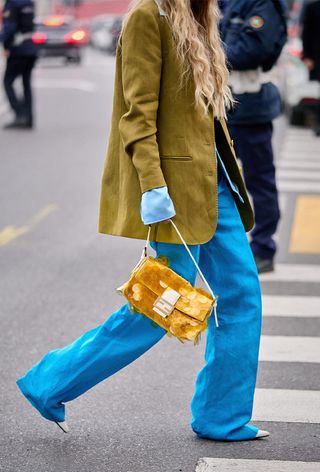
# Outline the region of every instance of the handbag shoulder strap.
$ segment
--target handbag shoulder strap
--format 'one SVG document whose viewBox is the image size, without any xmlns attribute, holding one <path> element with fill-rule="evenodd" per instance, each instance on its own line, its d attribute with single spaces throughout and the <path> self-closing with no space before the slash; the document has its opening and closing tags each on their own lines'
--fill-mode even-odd
<svg viewBox="0 0 320 472">
<path fill-rule="evenodd" d="M 219 327 L 216 309 L 217 307 L 217 298 L 214 294 L 209 284 L 199 266 L 188 246 L 179 230 L 174 222 L 170 218 L 169 220 L 179 237 L 181 241 L 188 253 L 195 266 L 200 277 L 206 286 L 214 301 L 213 307 L 216 326 Z M 147 251 L 150 240 L 151 230 L 152 226 L 149 225 L 146 243 L 145 244 L 140 260 L 136 267 L 140 264 L 143 259 L 147 257 Z"/>
</svg>

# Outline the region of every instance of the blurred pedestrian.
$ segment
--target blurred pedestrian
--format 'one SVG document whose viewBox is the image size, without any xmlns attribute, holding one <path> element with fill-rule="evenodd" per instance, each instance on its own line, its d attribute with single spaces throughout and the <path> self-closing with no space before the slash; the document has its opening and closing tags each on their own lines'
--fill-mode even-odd
<svg viewBox="0 0 320 472">
<path fill-rule="evenodd" d="M 219 311 L 220 327 L 216 328 L 213 317 L 209 322 L 207 341 L 206 364 L 199 374 L 192 404 L 192 428 L 197 435 L 211 439 L 234 441 L 264 437 L 269 434 L 250 424 L 255 386 L 261 324 L 261 297 L 256 267 L 245 232 L 253 226 L 253 214 L 241 175 L 231 145 L 224 117 L 232 99 L 228 84 L 228 72 L 218 30 L 219 11 L 216 0 L 163 0 L 158 4 L 153 0 L 138 0 L 124 23 L 117 52 L 114 106 L 108 153 L 102 184 L 100 215 L 100 231 L 107 234 L 143 239 L 148 235 L 146 225 L 152 225 L 151 239 L 158 256 L 165 256 L 174 270 L 194 284 L 197 269 L 172 226 L 163 222 L 173 217 L 212 287 L 219 293 Z M 66 432 L 64 403 L 70 401 L 135 360 L 160 340 L 167 333 L 141 314 L 131 313 L 128 305 L 124 305 L 100 326 L 86 333 L 69 346 L 49 353 L 17 382 L 23 393 L 45 418 L 57 422 Z"/>
<path fill-rule="evenodd" d="M 306 4 L 303 19 L 303 31 L 302 35 L 303 45 L 303 54 L 304 62 L 310 73 L 310 80 L 314 80 L 319 82 L 319 95 L 316 112 L 315 134 L 320 137 L 320 0 L 317 0 Z"/>
<path fill-rule="evenodd" d="M 35 65 L 37 52 L 36 47 L 32 40 L 32 35 L 34 27 L 34 2 L 31 0 L 6 0 L 3 12 L 3 30 L 2 35 L 4 50 L 4 55 L 6 59 L 6 67 L 3 80 L 5 91 L 11 107 L 15 115 L 14 121 L 6 125 L 4 129 L 11 129 L 22 128 L 31 129 L 33 125 L 32 94 L 31 81 L 32 71 Z M 22 77 L 23 91 L 23 97 L 19 98 L 13 85 L 18 77 Z"/>
<path fill-rule="evenodd" d="M 221 33 L 231 71 L 230 83 L 237 103 L 233 112 L 229 114 L 229 130 L 233 138 L 237 156 L 241 159 L 247 188 L 252 197 L 255 214 L 255 226 L 251 234 L 251 247 L 260 273 L 273 270 L 276 247 L 274 237 L 280 217 L 272 144 L 273 126 L 272 122 L 281 112 L 281 100 L 278 88 L 270 81 L 266 72 L 270 71 L 278 59 L 287 38 L 286 19 L 286 9 L 281 0 L 223 0 L 223 18 L 221 26 Z"/>
</svg>

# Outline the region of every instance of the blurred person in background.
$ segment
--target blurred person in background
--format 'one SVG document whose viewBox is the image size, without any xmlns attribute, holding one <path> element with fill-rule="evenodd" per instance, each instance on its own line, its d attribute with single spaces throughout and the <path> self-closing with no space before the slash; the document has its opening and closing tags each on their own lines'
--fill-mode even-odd
<svg viewBox="0 0 320 472">
<path fill-rule="evenodd" d="M 228 72 L 218 30 L 219 12 L 216 0 L 161 0 L 137 0 L 125 21 L 117 51 L 113 116 L 107 157 L 102 183 L 99 231 L 103 233 L 146 240 L 148 231 L 145 225 L 151 225 L 152 246 L 158 255 L 167 258 L 171 268 L 194 284 L 197 270 L 172 226 L 164 223 L 173 217 L 191 251 L 219 296 L 218 314 L 220 326 L 216 327 L 214 317 L 209 320 L 205 365 L 199 373 L 192 403 L 192 429 L 199 437 L 228 441 L 251 440 L 269 435 L 250 423 L 255 387 L 261 326 L 261 296 L 257 270 L 245 231 L 253 227 L 253 214 L 225 122 L 226 112 L 233 100 L 228 84 Z M 17 382 L 22 392 L 46 419 L 56 422 L 66 432 L 65 404 L 134 361 L 164 337 L 167 332 L 142 315 L 131 311 L 126 303 L 99 326 L 86 333 L 67 347 L 50 352 Z"/>
<path fill-rule="evenodd" d="M 319 82 L 319 98 L 316 107 L 316 119 L 314 131 L 317 136 L 320 136 L 320 0 L 309 2 L 305 6 L 303 18 L 303 30 L 302 34 L 303 48 L 303 54 L 304 62 L 310 73 L 310 80 L 314 80 Z"/>
<path fill-rule="evenodd" d="M 287 38 L 286 9 L 284 2 L 277 0 L 223 0 L 220 5 L 223 13 L 221 32 L 230 69 L 230 83 L 236 102 L 234 109 L 229 115 L 228 124 L 238 158 L 242 161 L 245 180 L 247 188 L 252 197 L 255 214 L 255 226 L 251 234 L 251 247 L 260 273 L 274 270 L 274 257 L 277 249 L 274 237 L 280 217 L 272 143 L 273 129 L 272 121 L 281 114 L 281 99 L 278 89 L 269 79 L 266 73 L 272 69 L 279 57 Z"/>
<path fill-rule="evenodd" d="M 34 28 L 34 2 L 31 0 L 7 0 L 4 5 L 3 14 L 3 21 L 2 38 L 4 50 L 4 55 L 6 59 L 6 67 L 3 82 L 6 94 L 11 107 L 15 115 L 14 121 L 6 125 L 4 129 L 31 129 L 33 126 L 33 116 L 31 78 L 37 55 L 36 45 L 32 42 L 32 36 Z M 22 77 L 23 89 L 23 98 L 18 97 L 14 87 L 14 82 L 18 77 Z"/>
</svg>

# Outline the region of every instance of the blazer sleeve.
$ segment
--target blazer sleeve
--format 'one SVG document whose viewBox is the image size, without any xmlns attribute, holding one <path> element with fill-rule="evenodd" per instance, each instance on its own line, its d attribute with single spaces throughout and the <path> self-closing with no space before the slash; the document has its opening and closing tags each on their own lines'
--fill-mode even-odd
<svg viewBox="0 0 320 472">
<path fill-rule="evenodd" d="M 131 157 L 139 179 L 142 193 L 154 188 L 167 186 L 161 169 L 159 152 L 156 135 L 157 129 L 157 112 L 159 104 L 159 98 L 162 62 L 161 43 L 160 31 L 157 18 L 153 13 L 138 7 L 129 17 L 123 31 L 121 39 L 122 55 L 122 71 L 123 93 L 127 111 L 120 120 L 119 129 L 126 153 Z"/>
</svg>

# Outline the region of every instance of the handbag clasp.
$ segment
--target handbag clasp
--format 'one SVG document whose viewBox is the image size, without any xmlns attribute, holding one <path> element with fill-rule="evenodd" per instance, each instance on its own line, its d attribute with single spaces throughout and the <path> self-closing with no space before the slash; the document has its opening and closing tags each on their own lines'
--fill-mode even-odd
<svg viewBox="0 0 320 472">
<path fill-rule="evenodd" d="M 181 296 L 178 292 L 173 289 L 169 287 L 163 292 L 163 294 L 157 298 L 153 305 L 153 311 L 154 311 L 160 315 L 161 317 L 166 318 L 172 313 L 178 300 Z"/>
</svg>

